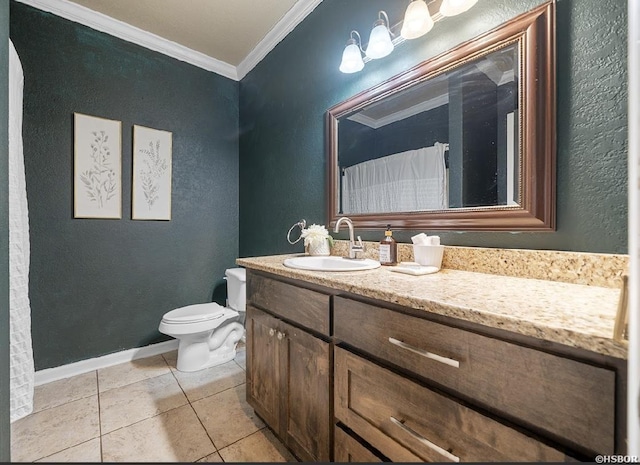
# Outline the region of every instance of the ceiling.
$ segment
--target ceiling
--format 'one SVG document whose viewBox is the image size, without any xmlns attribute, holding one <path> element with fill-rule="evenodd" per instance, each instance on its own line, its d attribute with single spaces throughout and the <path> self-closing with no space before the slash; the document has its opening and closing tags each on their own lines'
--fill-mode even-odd
<svg viewBox="0 0 640 465">
<path fill-rule="evenodd" d="M 323 0 L 17 0 L 35 7 L 155 50 L 237 80 L 241 79 L 252 68 Z"/>
</svg>

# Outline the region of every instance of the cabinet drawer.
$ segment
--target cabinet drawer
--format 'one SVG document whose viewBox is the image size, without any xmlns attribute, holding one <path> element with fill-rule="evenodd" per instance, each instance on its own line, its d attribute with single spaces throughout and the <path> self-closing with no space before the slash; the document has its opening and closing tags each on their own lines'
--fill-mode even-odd
<svg viewBox="0 0 640 465">
<path fill-rule="evenodd" d="M 434 461 L 438 462 L 449 461 L 563 461 L 567 458 L 563 453 L 462 405 L 455 401 L 340 348 L 335 348 L 335 416 L 357 434 L 370 443 L 393 461 Z"/>
<path fill-rule="evenodd" d="M 341 463 L 364 462 L 373 463 L 378 462 L 382 462 L 382 460 L 346 432 L 339 427 L 335 427 L 335 452 L 334 454 L 335 462 Z"/>
<path fill-rule="evenodd" d="M 334 299 L 334 333 L 337 338 L 351 345 L 475 400 L 492 410 L 507 414 L 528 426 L 534 426 L 596 454 L 614 454 L 614 429 L 615 373 L 609 370 L 447 326 L 387 309 L 340 297 Z"/>
<path fill-rule="evenodd" d="M 330 296 L 258 275 L 250 272 L 247 277 L 247 298 L 252 304 L 267 310 L 276 315 L 327 336 L 330 336 Z"/>
</svg>

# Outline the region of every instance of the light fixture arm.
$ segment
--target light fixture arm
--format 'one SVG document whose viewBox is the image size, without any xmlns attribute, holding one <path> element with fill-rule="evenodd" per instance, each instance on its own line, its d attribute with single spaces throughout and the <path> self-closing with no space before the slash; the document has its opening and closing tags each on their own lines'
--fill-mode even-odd
<svg viewBox="0 0 640 465">
<path fill-rule="evenodd" d="M 389 19 L 387 14 L 384 10 L 380 10 L 378 13 L 378 19 L 374 24 L 374 26 L 381 24 L 385 25 L 391 37 L 395 37 L 395 34 L 391 31 Z M 383 21 L 382 16 L 384 16 L 384 20 Z"/>
<path fill-rule="evenodd" d="M 360 34 L 356 30 L 352 30 L 350 34 L 350 38 L 349 43 L 353 43 L 358 45 L 359 49 L 364 53 L 364 49 L 362 47 L 362 42 Z M 357 41 L 354 37 L 354 34 L 357 35 Z"/>
</svg>

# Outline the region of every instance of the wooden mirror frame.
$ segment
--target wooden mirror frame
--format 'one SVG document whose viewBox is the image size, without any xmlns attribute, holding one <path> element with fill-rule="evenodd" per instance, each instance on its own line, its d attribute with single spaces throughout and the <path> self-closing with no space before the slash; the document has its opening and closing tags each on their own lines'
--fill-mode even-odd
<svg viewBox="0 0 640 465">
<path fill-rule="evenodd" d="M 389 223 L 393 229 L 421 230 L 510 231 L 555 231 L 556 137 L 555 36 L 555 2 L 550 1 L 487 32 L 356 95 L 330 108 L 325 115 L 327 175 L 327 222 L 332 227 L 341 215 L 338 211 L 339 191 L 338 150 L 338 119 L 417 83 L 422 82 L 500 48 L 513 44 L 519 48 L 520 72 L 518 90 L 520 158 L 520 200 L 517 206 L 495 206 L 426 211 L 371 214 L 347 214 L 356 227 L 367 229 L 384 229 Z"/>
</svg>

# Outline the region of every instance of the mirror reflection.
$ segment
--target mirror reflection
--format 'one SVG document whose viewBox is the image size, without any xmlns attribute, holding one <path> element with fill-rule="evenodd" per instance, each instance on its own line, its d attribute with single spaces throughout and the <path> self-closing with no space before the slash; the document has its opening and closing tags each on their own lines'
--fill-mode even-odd
<svg viewBox="0 0 640 465">
<path fill-rule="evenodd" d="M 338 119 L 338 159 L 340 178 L 339 214 L 356 214 L 423 211 L 492 206 L 516 206 L 520 204 L 519 181 L 521 158 L 518 139 L 519 60 L 517 43 L 513 43 L 443 73 L 386 96 Z"/>
</svg>

